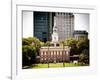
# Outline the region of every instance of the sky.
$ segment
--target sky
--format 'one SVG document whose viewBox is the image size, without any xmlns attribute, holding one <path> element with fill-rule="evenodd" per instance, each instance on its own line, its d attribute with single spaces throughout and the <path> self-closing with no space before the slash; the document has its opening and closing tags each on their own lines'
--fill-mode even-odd
<svg viewBox="0 0 100 80">
<path fill-rule="evenodd" d="M 89 32 L 89 14 L 85 14 L 79 13 L 81 14 L 73 14 L 75 15 L 75 19 L 74 23 L 75 21 L 74 29 L 77 30 L 87 30 L 85 31 Z"/>
</svg>

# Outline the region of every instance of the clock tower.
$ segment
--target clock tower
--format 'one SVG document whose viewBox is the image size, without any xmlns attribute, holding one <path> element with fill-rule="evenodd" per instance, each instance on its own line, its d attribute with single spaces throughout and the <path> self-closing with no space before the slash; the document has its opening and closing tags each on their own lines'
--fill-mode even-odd
<svg viewBox="0 0 100 80">
<path fill-rule="evenodd" d="M 52 43 L 54 44 L 55 48 L 58 42 L 58 30 L 56 24 L 56 17 L 54 17 L 54 23 L 52 36 Z"/>
</svg>

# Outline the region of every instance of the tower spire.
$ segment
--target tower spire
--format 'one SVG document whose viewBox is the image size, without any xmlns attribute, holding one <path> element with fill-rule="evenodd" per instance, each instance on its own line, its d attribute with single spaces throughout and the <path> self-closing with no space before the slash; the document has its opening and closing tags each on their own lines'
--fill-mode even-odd
<svg viewBox="0 0 100 80">
<path fill-rule="evenodd" d="M 54 15 L 54 24 L 53 29 L 52 40 L 52 44 L 53 42 L 56 48 L 56 43 L 58 43 L 58 33 L 56 23 L 56 17 Z"/>
</svg>

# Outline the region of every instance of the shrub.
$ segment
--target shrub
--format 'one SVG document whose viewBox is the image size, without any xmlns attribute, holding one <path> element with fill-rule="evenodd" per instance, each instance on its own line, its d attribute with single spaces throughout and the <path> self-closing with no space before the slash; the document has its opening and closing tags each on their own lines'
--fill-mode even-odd
<svg viewBox="0 0 100 80">
<path fill-rule="evenodd" d="M 23 66 L 27 65 L 27 66 L 32 64 L 33 63 L 37 62 L 36 61 L 36 54 L 37 56 L 36 52 L 36 48 L 33 46 L 29 45 L 26 45 L 22 46 L 22 58 Z"/>
</svg>

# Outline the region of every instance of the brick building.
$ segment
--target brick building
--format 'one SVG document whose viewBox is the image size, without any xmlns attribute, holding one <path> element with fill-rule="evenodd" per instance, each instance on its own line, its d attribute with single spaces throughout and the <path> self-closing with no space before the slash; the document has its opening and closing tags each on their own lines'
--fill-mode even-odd
<svg viewBox="0 0 100 80">
<path fill-rule="evenodd" d="M 60 47 L 41 47 L 40 50 L 40 62 L 44 63 L 51 62 L 64 62 L 62 61 L 67 62 L 70 60 L 69 55 L 70 57 L 69 52 L 69 48 L 67 47 L 64 48 Z"/>
</svg>

